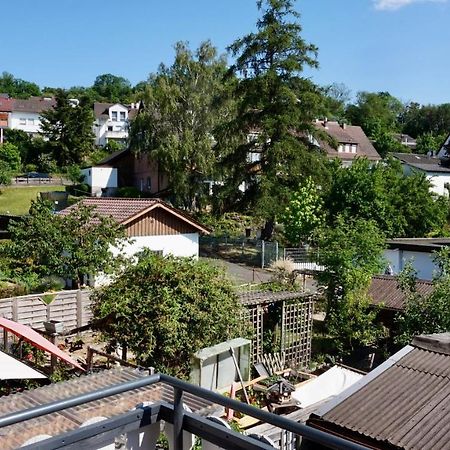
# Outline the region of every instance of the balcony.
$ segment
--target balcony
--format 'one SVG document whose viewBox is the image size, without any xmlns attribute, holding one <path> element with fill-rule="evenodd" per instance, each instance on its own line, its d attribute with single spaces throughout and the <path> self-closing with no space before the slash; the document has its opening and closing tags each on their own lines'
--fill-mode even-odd
<svg viewBox="0 0 450 450">
<path fill-rule="evenodd" d="M 171 450 L 193 449 L 196 436 L 201 440 L 201 449 L 276 449 L 270 440 L 261 436 L 248 436 L 232 430 L 226 422 L 216 417 L 203 417 L 199 414 L 190 412 L 185 406 L 183 400 L 188 397 L 201 403 L 207 402 L 237 411 L 278 427 L 291 433 L 300 436 L 315 448 L 319 445 L 323 448 L 364 450 L 362 446 L 335 436 L 240 402 L 169 376 L 161 374 L 152 374 L 135 380 L 117 384 L 79 395 L 25 409 L 0 417 L 0 445 L 8 434 L 9 427 L 20 424 L 26 427 L 28 420 L 39 418 L 44 420 L 47 415 L 59 412 L 67 418 L 73 416 L 75 411 L 79 412 L 89 408 L 93 401 L 106 401 L 113 396 L 125 398 L 134 390 L 157 386 L 173 391 L 173 401 L 156 400 L 152 402 L 139 404 L 133 410 L 108 418 L 100 417 L 91 419 L 78 428 L 52 437 L 38 436 L 22 445 L 21 449 L 54 449 L 58 448 L 103 449 L 126 448 L 130 450 L 143 449 L 154 449 L 161 432 L 161 421 L 165 421 L 164 430 Z M 59 429 L 54 421 L 54 430 Z"/>
</svg>

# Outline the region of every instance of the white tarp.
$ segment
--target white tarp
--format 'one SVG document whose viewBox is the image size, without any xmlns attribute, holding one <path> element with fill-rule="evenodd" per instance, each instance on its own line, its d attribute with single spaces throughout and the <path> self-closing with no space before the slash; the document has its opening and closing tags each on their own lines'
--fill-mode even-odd
<svg viewBox="0 0 450 450">
<path fill-rule="evenodd" d="M 43 379 L 47 377 L 39 372 L 1 351 L 0 352 L 0 380 L 27 379 Z"/>
<path fill-rule="evenodd" d="M 331 369 L 298 388 L 292 393 L 292 397 L 297 403 L 298 407 L 305 408 L 323 400 L 337 395 L 355 383 L 363 377 L 363 375 L 339 366 L 333 366 Z"/>
</svg>

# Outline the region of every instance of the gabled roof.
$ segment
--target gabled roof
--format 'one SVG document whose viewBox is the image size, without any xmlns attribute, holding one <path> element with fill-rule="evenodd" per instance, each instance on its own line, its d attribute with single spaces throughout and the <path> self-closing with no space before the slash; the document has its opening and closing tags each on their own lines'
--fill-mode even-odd
<svg viewBox="0 0 450 450">
<path fill-rule="evenodd" d="M 323 406 L 310 419 L 310 424 L 318 428 L 351 438 L 372 448 L 420 450 L 443 450 L 449 448 L 450 419 L 450 333 L 416 337 L 410 346 L 405 347 L 336 398 Z"/>
<path fill-rule="evenodd" d="M 93 106 L 94 114 L 95 118 L 108 117 L 109 117 L 109 108 L 114 105 L 113 103 L 95 102 Z"/>
<path fill-rule="evenodd" d="M 393 157 L 399 160 L 404 164 L 406 164 L 416 169 L 426 172 L 435 172 L 450 173 L 450 167 L 446 167 L 441 165 L 439 158 L 425 155 L 423 154 L 401 153 L 390 153 Z"/>
<path fill-rule="evenodd" d="M 110 217 L 120 224 L 126 225 L 151 211 L 157 208 L 160 208 L 177 217 L 178 219 L 187 223 L 201 233 L 209 234 L 210 230 L 201 224 L 185 212 L 172 206 L 165 202 L 158 199 L 144 198 L 107 198 L 96 197 L 92 198 L 86 198 L 75 204 L 59 212 L 59 214 L 66 215 L 75 209 L 80 204 L 94 207 L 96 213 L 106 217 Z"/>
<path fill-rule="evenodd" d="M 316 121 L 314 124 L 317 129 L 326 133 L 333 138 L 339 143 L 344 144 L 358 144 L 357 153 L 339 152 L 330 146 L 327 142 L 321 141 L 320 145 L 326 152 L 329 157 L 336 157 L 342 159 L 353 159 L 357 157 L 365 157 L 370 160 L 381 160 L 380 156 L 360 126 L 348 125 L 342 125 L 334 121 Z"/>
<path fill-rule="evenodd" d="M 383 305 L 383 308 L 399 311 L 404 309 L 406 298 L 404 292 L 399 288 L 397 277 L 389 275 L 379 275 L 377 276 L 373 276 L 372 279 L 368 294 L 371 299 L 373 305 Z M 421 295 L 428 295 L 432 293 L 433 289 L 433 284 L 431 281 L 418 279 L 416 283 L 417 293 Z"/>
<path fill-rule="evenodd" d="M 52 108 L 56 105 L 56 101 L 54 98 L 38 97 L 31 97 L 28 99 L 12 99 L 12 112 L 22 112 L 39 113 L 43 112 Z"/>
<path fill-rule="evenodd" d="M 96 166 L 108 166 L 112 164 L 121 158 L 131 153 L 130 149 L 129 148 L 125 148 L 125 149 L 118 150 L 107 156 L 97 163 Z"/>
</svg>

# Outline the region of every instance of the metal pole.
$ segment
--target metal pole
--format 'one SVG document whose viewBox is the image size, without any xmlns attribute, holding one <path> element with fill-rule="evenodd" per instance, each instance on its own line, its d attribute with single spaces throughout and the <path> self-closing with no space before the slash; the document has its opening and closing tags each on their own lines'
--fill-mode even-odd
<svg viewBox="0 0 450 450">
<path fill-rule="evenodd" d="M 173 434 L 174 450 L 183 450 L 183 418 L 184 414 L 183 403 L 183 392 L 181 389 L 174 387 L 174 405 L 173 428 Z"/>
<path fill-rule="evenodd" d="M 265 250 L 265 242 L 263 239 L 261 242 L 261 268 L 264 268 Z"/>
</svg>

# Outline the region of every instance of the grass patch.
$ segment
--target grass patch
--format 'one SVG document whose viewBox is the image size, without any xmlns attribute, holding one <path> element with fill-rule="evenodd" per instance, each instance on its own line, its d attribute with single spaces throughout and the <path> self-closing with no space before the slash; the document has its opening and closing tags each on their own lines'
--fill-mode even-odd
<svg viewBox="0 0 450 450">
<path fill-rule="evenodd" d="M 15 186 L 5 187 L 1 188 L 0 201 L 0 214 L 21 215 L 27 214 L 31 205 L 31 201 L 37 199 L 40 192 L 57 191 L 61 191 L 65 190 L 65 186 L 54 185 L 50 186 L 23 186 L 19 187 Z"/>
</svg>

